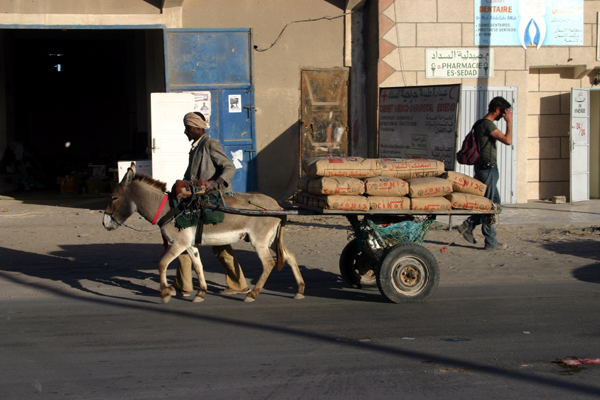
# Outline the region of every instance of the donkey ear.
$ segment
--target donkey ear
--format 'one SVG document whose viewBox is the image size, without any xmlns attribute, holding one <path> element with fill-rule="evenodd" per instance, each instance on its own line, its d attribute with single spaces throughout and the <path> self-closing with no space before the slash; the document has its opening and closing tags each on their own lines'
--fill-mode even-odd
<svg viewBox="0 0 600 400">
<path fill-rule="evenodd" d="M 124 187 L 128 187 L 130 185 L 134 178 L 136 173 L 135 170 L 135 165 L 133 162 L 130 168 L 128 168 L 128 169 L 122 180 L 120 184 Z"/>
</svg>

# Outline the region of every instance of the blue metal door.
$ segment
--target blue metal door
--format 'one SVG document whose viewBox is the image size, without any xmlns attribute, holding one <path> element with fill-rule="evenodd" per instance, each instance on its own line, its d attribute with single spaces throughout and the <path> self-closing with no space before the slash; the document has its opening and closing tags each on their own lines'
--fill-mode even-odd
<svg viewBox="0 0 600 400">
<path fill-rule="evenodd" d="M 256 190 L 256 180 L 253 92 L 250 55 L 251 41 L 249 29 L 199 29 L 195 30 L 183 29 L 165 30 L 166 64 L 166 86 L 168 92 L 195 92 L 210 93 L 210 127 L 206 132 L 212 139 L 219 140 L 228 156 L 232 159 L 237 168 L 233 181 L 233 190 L 237 192 L 247 192 Z"/>
</svg>

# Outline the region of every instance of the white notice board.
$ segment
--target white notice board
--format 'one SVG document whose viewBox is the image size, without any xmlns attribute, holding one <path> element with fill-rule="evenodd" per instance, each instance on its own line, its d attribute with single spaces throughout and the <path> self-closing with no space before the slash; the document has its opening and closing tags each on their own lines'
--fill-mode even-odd
<svg viewBox="0 0 600 400">
<path fill-rule="evenodd" d="M 454 170 L 456 151 L 457 120 L 461 88 L 461 84 L 447 85 L 381 88 L 379 103 L 379 158 L 421 158 L 444 161 L 446 170 Z"/>
</svg>

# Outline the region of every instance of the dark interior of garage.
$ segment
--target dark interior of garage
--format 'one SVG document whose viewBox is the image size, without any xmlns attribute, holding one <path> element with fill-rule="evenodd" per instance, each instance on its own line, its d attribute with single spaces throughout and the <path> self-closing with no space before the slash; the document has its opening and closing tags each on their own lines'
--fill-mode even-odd
<svg viewBox="0 0 600 400">
<path fill-rule="evenodd" d="M 86 192 L 85 181 L 90 179 L 109 180 L 119 160 L 148 160 L 149 98 L 145 75 L 146 51 L 146 36 L 144 31 L 99 29 L 95 30 L 74 30 L 16 29 L 3 31 L 4 43 L 7 147 L 1 162 L 1 172 L 5 181 L 9 179 L 21 189 L 58 190 L 63 177 L 75 177 L 78 181 L 77 191 Z"/>
</svg>

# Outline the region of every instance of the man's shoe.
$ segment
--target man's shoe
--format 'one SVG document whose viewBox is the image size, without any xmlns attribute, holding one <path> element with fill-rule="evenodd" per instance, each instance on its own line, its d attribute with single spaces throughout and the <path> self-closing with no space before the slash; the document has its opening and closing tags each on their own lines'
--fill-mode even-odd
<svg viewBox="0 0 600 400">
<path fill-rule="evenodd" d="M 218 293 L 226 295 L 235 294 L 245 294 L 249 292 L 250 290 L 251 289 L 247 288 L 240 290 L 236 290 L 228 288 L 223 290 L 222 290 Z"/>
<path fill-rule="evenodd" d="M 474 237 L 471 229 L 467 226 L 465 222 L 463 222 L 458 228 L 459 232 L 461 233 L 464 238 L 464 239 L 473 244 L 477 244 L 477 240 Z"/>
<path fill-rule="evenodd" d="M 507 248 L 506 244 L 498 243 L 497 244 L 497 245 L 492 247 L 490 246 L 486 246 L 484 249 L 484 250 L 489 251 L 503 250 Z"/>
</svg>

